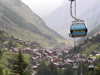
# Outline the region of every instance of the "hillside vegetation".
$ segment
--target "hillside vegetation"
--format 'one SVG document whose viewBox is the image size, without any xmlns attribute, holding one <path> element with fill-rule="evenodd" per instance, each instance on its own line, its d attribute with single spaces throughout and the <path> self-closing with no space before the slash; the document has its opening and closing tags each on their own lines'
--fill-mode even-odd
<svg viewBox="0 0 100 75">
<path fill-rule="evenodd" d="M 90 38 L 88 38 L 83 42 L 77 46 L 74 46 L 76 47 L 68 52 L 71 53 L 73 52 L 77 54 L 79 53 L 83 54 L 87 54 L 88 55 L 92 53 L 90 52 L 96 51 L 100 52 L 100 34 L 96 34 L 96 35 Z"/>
<path fill-rule="evenodd" d="M 26 41 L 35 41 L 40 43 L 44 46 L 52 46 L 58 43 L 57 39 L 62 39 L 63 41 L 63 38 L 57 33 L 51 29 L 47 27 L 43 20 L 33 12 L 31 10 L 28 6 L 21 2 L 21 0 L 0 0 L 0 29 L 5 30 L 9 35 L 13 35 L 16 39 L 18 37 Z"/>
<path fill-rule="evenodd" d="M 19 53 L 12 52 L 8 50 L 12 47 L 19 48 L 25 48 L 28 46 L 23 45 L 16 41 L 14 37 L 13 36 L 9 36 L 8 34 L 3 31 L 0 30 L 0 67 L 4 68 L 3 69 L 4 74 L 7 75 L 4 73 L 8 72 L 9 74 L 11 70 L 15 59 L 18 54 Z M 31 55 L 24 53 L 23 54 L 23 55 L 25 59 L 25 60 L 28 64 L 31 63 L 29 59 L 30 59 Z"/>
</svg>

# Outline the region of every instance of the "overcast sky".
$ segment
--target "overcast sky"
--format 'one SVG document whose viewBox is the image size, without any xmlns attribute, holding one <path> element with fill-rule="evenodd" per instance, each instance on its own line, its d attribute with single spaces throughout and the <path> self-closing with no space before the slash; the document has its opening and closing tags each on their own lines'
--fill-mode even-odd
<svg viewBox="0 0 100 75">
<path fill-rule="evenodd" d="M 33 11 L 34 12 L 41 17 L 42 17 L 48 14 L 56 9 L 62 4 L 64 0 L 20 0 L 30 7 Z"/>
</svg>

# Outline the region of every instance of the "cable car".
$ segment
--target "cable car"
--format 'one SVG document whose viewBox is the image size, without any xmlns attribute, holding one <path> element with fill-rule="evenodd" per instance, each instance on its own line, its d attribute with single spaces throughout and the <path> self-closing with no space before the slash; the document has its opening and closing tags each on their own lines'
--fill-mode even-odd
<svg viewBox="0 0 100 75">
<path fill-rule="evenodd" d="M 86 24 L 85 25 L 84 21 L 73 21 L 71 27 L 70 28 L 70 32 L 69 36 L 74 38 L 77 37 L 83 37 L 87 35 L 87 30 L 88 32 Z"/>
<path fill-rule="evenodd" d="M 89 65 L 88 70 L 90 71 L 94 71 L 94 66 L 93 65 Z"/>
<path fill-rule="evenodd" d="M 75 66 L 73 68 L 74 71 L 78 70 L 78 68 L 79 67 Z"/>
</svg>

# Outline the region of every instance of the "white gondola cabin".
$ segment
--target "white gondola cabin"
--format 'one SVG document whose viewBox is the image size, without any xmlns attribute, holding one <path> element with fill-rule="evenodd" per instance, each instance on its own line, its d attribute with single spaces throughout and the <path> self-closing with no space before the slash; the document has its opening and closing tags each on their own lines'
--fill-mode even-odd
<svg viewBox="0 0 100 75">
<path fill-rule="evenodd" d="M 89 65 L 88 68 L 89 71 L 94 71 L 94 66 L 93 65 Z"/>
<path fill-rule="evenodd" d="M 79 67 L 75 66 L 73 68 L 74 71 L 78 70 L 78 68 Z"/>
<path fill-rule="evenodd" d="M 83 37 L 87 35 L 87 27 L 85 23 L 83 22 L 85 21 L 73 21 L 73 22 L 70 28 L 70 32 L 69 36 L 74 38 L 77 37 Z"/>
</svg>

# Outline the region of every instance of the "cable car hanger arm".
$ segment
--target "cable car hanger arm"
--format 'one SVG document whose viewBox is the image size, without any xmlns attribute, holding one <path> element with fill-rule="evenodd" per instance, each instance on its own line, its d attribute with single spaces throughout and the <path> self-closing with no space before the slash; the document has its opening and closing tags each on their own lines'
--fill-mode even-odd
<svg viewBox="0 0 100 75">
<path fill-rule="evenodd" d="M 76 17 L 73 16 L 72 11 L 72 2 L 75 0 L 68 0 L 71 1 L 70 6 L 70 13 L 71 17 L 75 19 L 77 21 L 81 21 L 81 20 L 76 18 Z"/>
</svg>

